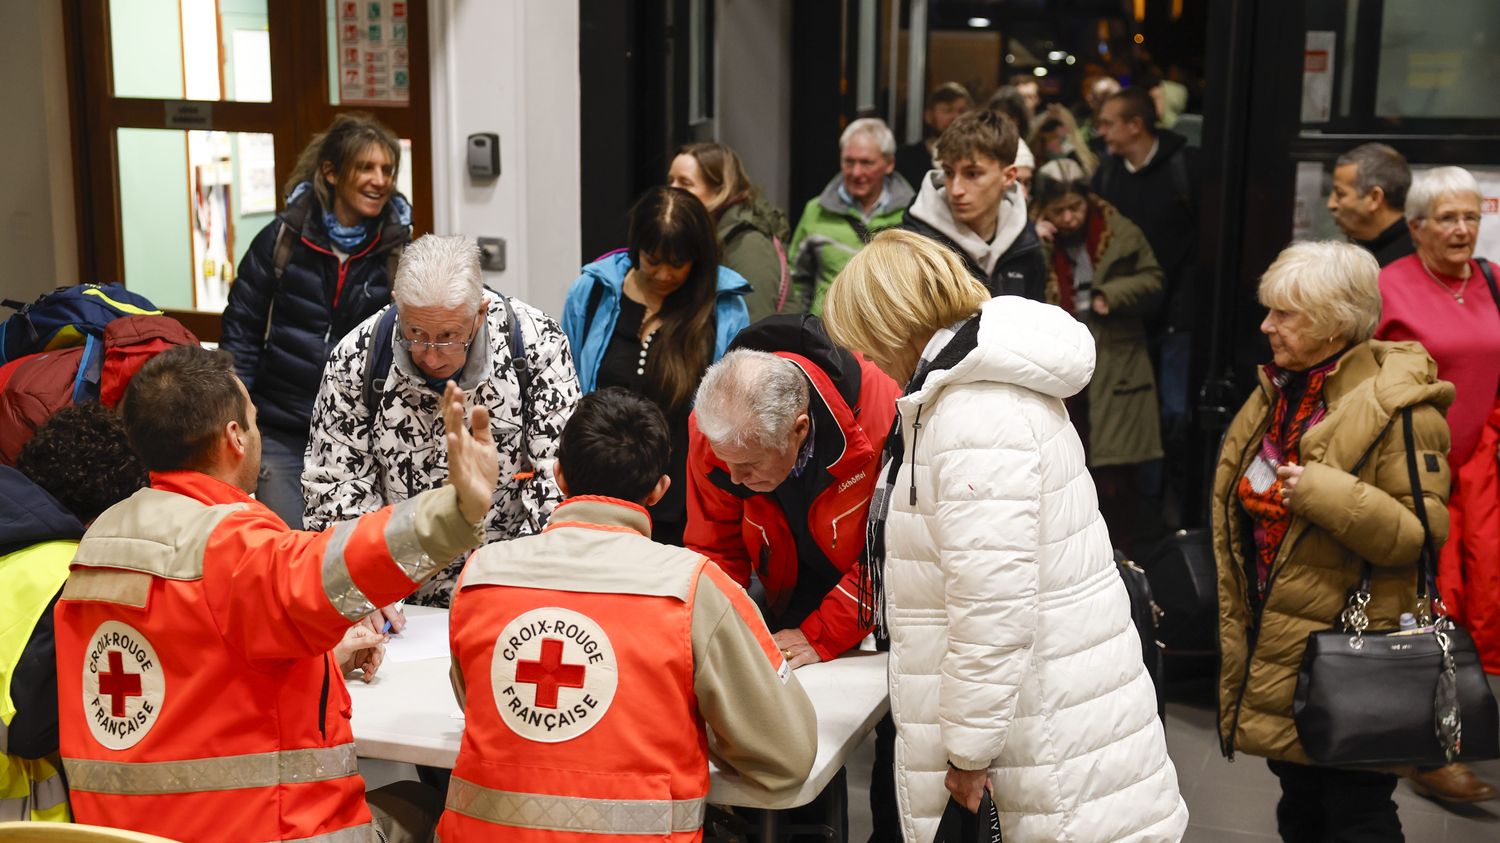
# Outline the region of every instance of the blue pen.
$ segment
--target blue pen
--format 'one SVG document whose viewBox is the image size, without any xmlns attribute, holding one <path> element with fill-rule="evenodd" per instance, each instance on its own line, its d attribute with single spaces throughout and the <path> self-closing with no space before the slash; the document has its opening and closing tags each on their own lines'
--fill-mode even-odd
<svg viewBox="0 0 1500 843">
<path fill-rule="evenodd" d="M 389 635 L 392 631 L 392 624 L 391 619 L 387 618 L 381 631 L 384 634 Z M 398 609 L 396 610 L 404 615 L 404 612 L 401 612 L 402 603 L 399 602 L 393 605 Z"/>
</svg>

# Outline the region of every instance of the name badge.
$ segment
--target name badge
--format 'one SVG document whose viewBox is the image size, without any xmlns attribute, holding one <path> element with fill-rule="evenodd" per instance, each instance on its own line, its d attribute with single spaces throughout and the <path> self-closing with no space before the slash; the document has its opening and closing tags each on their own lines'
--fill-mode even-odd
<svg viewBox="0 0 1500 843">
<path fill-rule="evenodd" d="M 1257 494 L 1262 494 L 1266 492 L 1273 486 L 1277 479 L 1276 470 L 1279 464 L 1262 454 L 1258 454 L 1254 459 L 1244 475 L 1249 482 L 1253 491 Z"/>
</svg>

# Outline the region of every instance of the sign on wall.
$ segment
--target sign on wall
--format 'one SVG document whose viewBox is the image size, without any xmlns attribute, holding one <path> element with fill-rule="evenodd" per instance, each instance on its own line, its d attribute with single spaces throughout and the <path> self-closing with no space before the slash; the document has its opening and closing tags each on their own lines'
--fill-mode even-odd
<svg viewBox="0 0 1500 843">
<path fill-rule="evenodd" d="M 393 105 L 404 106 L 409 103 L 410 77 L 408 14 L 410 4 L 404 0 L 339 0 L 338 41 L 341 104 Z"/>
</svg>

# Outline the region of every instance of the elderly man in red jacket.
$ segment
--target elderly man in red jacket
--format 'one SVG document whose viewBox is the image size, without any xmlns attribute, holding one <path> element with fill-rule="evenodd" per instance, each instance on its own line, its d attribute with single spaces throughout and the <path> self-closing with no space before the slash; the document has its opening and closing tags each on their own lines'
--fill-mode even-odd
<svg viewBox="0 0 1500 843">
<path fill-rule="evenodd" d="M 872 364 L 833 344 L 815 316 L 772 316 L 742 331 L 724 358 L 708 370 L 698 390 L 690 423 L 687 547 L 711 558 L 742 586 L 750 587 L 752 570 L 766 592 L 762 608 L 776 641 L 793 667 L 833 658 L 857 645 L 870 630 L 860 613 L 857 563 L 865 545 L 867 508 L 878 477 L 883 446 L 893 420 L 898 387 Z"/>
</svg>

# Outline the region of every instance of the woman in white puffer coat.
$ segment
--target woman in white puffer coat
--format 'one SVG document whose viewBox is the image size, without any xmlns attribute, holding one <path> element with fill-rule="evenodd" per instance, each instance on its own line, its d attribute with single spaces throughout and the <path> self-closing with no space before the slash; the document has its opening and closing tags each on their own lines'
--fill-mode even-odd
<svg viewBox="0 0 1500 843">
<path fill-rule="evenodd" d="M 870 596 L 878 598 L 890 636 L 891 709 L 896 725 L 896 787 L 905 838 L 912 843 L 931 842 L 950 794 L 975 811 L 985 787 L 991 788 L 1006 841 L 1177 841 L 1188 821 L 1129 609 L 1078 435 L 1062 401 L 1086 387 L 1095 364 L 1094 346 L 1088 328 L 1057 307 L 1014 297 L 991 298 L 951 252 L 917 234 L 887 230 L 856 255 L 831 286 L 823 315 L 833 339 L 865 354 L 906 388 L 883 482 L 871 505 Z"/>
</svg>

